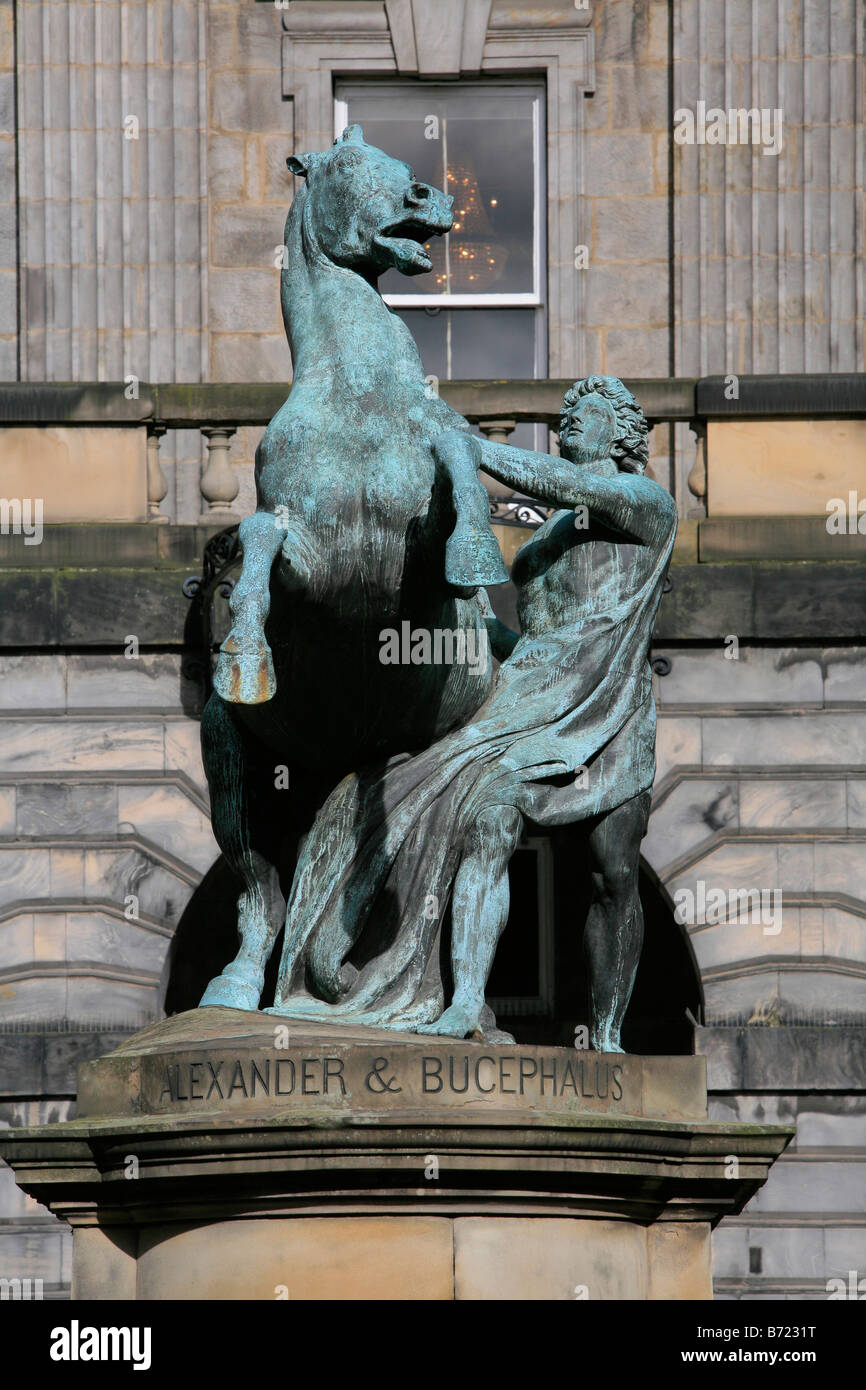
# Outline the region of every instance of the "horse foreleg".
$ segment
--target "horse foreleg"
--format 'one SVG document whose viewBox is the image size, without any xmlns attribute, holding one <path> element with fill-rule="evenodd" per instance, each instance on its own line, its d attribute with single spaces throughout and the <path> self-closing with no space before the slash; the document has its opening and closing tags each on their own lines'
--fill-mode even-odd
<svg viewBox="0 0 866 1390">
<path fill-rule="evenodd" d="M 233 620 L 231 629 L 220 649 L 214 679 L 214 688 L 223 699 L 231 703 L 256 704 L 273 699 L 277 687 L 271 651 L 266 639 L 264 628 L 270 605 L 270 575 L 274 560 L 282 546 L 285 534 L 273 512 L 258 511 L 242 521 L 238 532 L 243 551 L 242 572 L 232 592 L 229 605 Z"/>
<path fill-rule="evenodd" d="M 491 528 L 488 494 L 477 474 L 478 458 L 475 444 L 471 436 L 450 432 L 435 443 L 434 452 L 450 483 L 455 519 L 454 529 L 446 543 L 445 558 L 445 575 L 447 582 L 459 588 L 492 585 L 507 582 L 509 578 L 498 543 Z"/>
<path fill-rule="evenodd" d="M 227 861 L 243 885 L 237 904 L 240 948 L 236 956 L 208 986 L 200 1002 L 201 1006 L 216 1005 L 254 1010 L 258 1007 L 264 982 L 264 971 L 280 927 L 284 909 L 276 868 L 266 852 L 275 853 L 273 831 L 276 818 L 267 804 L 262 804 L 262 788 L 268 785 L 262 758 L 257 756 L 231 709 L 215 694 L 209 701 L 202 716 L 202 751 L 210 790 L 214 834 Z"/>
</svg>

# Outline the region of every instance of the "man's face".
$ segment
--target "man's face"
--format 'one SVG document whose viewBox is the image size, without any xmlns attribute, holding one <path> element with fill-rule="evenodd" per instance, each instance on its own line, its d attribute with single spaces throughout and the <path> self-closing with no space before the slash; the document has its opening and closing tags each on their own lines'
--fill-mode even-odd
<svg viewBox="0 0 866 1390">
<path fill-rule="evenodd" d="M 569 411 L 560 429 L 560 445 L 563 456 L 576 464 L 585 464 L 609 457 L 612 446 L 617 436 L 616 416 L 612 406 L 602 395 L 590 394 L 581 397 Z"/>
</svg>

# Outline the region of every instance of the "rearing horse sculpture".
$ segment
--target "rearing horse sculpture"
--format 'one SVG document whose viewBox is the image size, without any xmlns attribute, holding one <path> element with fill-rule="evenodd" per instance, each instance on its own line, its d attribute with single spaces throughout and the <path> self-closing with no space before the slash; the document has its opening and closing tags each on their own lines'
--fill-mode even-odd
<svg viewBox="0 0 866 1390">
<path fill-rule="evenodd" d="M 432 269 L 423 243 L 452 227 L 451 198 L 416 179 L 411 168 L 365 142 L 360 127 L 351 126 L 328 152 L 289 158 L 288 168 L 305 180 L 288 213 L 280 299 L 295 372 L 290 397 L 271 422 L 256 453 L 257 511 L 240 525 L 244 569 L 231 597 L 232 627 L 219 655 L 214 692 L 202 716 L 202 744 L 216 840 L 241 882 L 238 956 L 209 985 L 201 1002 L 254 1009 L 259 1005 L 266 963 L 282 923 L 275 865 L 307 831 L 316 811 L 342 776 L 376 759 L 421 748 L 472 717 L 489 693 L 493 669 L 485 641 L 486 599 L 478 587 L 508 579 L 490 523 L 487 495 L 474 470 L 438 463 L 432 444 L 443 432 L 469 425 L 429 388 L 411 332 L 380 298 L 377 278 L 391 266 L 411 276 Z M 409 634 L 442 631 L 457 635 L 456 651 L 484 652 L 483 662 L 382 664 L 382 634 L 409 623 Z"/>
</svg>

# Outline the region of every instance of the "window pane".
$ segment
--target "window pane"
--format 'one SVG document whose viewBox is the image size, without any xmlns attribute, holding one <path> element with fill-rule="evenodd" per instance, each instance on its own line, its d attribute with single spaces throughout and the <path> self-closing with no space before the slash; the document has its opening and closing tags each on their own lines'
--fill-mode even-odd
<svg viewBox="0 0 866 1390">
<path fill-rule="evenodd" d="M 395 310 L 411 330 L 418 345 L 425 371 L 442 379 L 487 379 L 510 378 L 529 379 L 536 376 L 535 327 L 536 309 L 488 308 L 442 309 L 432 313 L 422 308 L 399 308 Z"/>
<path fill-rule="evenodd" d="M 531 379 L 537 376 L 535 338 L 540 310 L 508 308 L 484 308 L 442 309 L 431 312 L 422 308 L 398 308 L 394 310 L 410 329 L 418 346 L 425 372 L 440 379 Z M 547 448 L 542 428 L 531 425 L 519 425 L 508 441 L 515 446 L 533 449 Z"/>
<path fill-rule="evenodd" d="M 338 96 L 347 103 L 349 121 L 362 124 L 367 141 L 410 163 L 419 179 L 445 189 L 454 196 L 455 224 L 451 233 L 428 244 L 434 270 L 411 285 L 397 271 L 389 271 L 379 283 L 383 293 L 479 294 L 532 293 L 535 288 L 534 261 L 539 252 L 535 244 L 535 106 L 542 92 L 503 85 L 454 87 L 430 84 L 396 85 L 378 84 L 340 87 Z"/>
</svg>

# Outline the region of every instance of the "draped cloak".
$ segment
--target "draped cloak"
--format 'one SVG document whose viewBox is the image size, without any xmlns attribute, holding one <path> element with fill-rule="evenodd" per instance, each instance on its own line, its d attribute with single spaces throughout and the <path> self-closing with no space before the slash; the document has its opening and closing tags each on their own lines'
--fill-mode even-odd
<svg viewBox="0 0 866 1390">
<path fill-rule="evenodd" d="M 652 631 L 676 531 L 676 510 L 670 494 L 647 478 L 621 475 L 622 486 L 642 508 L 643 577 L 631 593 L 607 603 L 590 594 L 555 629 L 521 637 L 499 671 L 493 692 L 473 720 L 415 755 L 403 755 L 343 779 L 322 807 L 301 851 L 288 906 L 286 933 L 273 1012 L 281 1014 L 406 1030 L 438 1018 L 445 1002 L 440 965 L 441 924 L 468 834 L 480 817 L 502 807 L 515 808 L 540 827 L 576 822 L 610 811 L 651 786 L 655 770 L 655 713 L 648 656 Z M 523 548 L 548 545 L 561 554 L 574 532 L 574 514 L 559 512 Z M 635 543 L 604 528 L 590 531 L 588 541 L 610 547 Z"/>
</svg>

